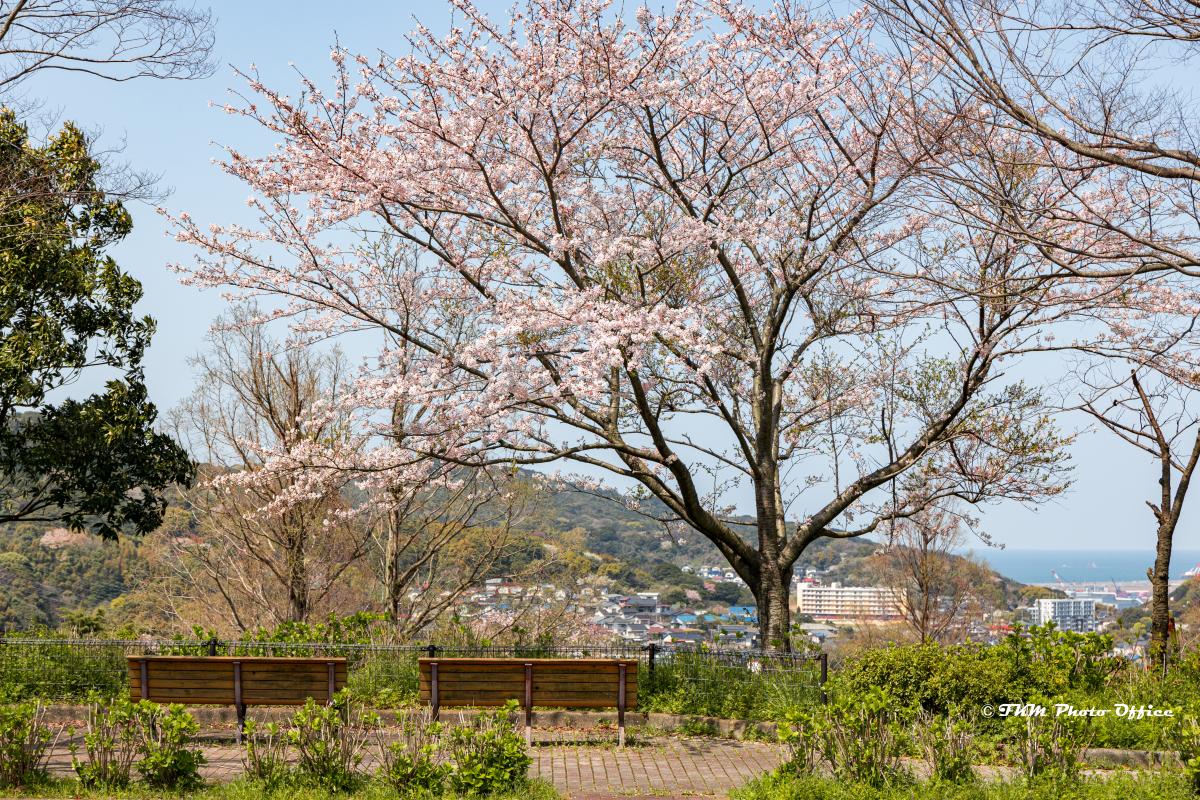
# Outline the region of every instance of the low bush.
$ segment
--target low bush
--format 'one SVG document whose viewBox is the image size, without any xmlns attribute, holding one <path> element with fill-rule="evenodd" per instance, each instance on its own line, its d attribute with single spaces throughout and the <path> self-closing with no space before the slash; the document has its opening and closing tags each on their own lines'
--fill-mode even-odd
<svg viewBox="0 0 1200 800">
<path fill-rule="evenodd" d="M 46 765 L 50 750 L 56 738 L 44 721 L 45 711 L 40 704 L 28 702 L 12 706 L 0 707 L 0 787 L 19 787 L 28 786 L 41 782 L 46 776 Z"/>
<path fill-rule="evenodd" d="M 148 786 L 155 788 L 178 790 L 191 790 L 203 784 L 198 770 L 206 761 L 202 751 L 187 747 L 199 730 L 199 725 L 191 714 L 181 705 L 162 706 L 142 700 L 134 709 L 140 738 L 138 750 L 141 756 L 136 768 Z"/>
<path fill-rule="evenodd" d="M 320 705 L 311 698 L 293 716 L 287 734 L 287 741 L 297 752 L 297 774 L 304 781 L 335 791 L 351 790 L 363 780 L 360 769 L 365 747 L 373 730 L 378 727 L 378 718 L 375 714 L 359 710 L 355 719 L 349 694 L 344 691 L 336 697 L 333 705 Z"/>
<path fill-rule="evenodd" d="M 969 784 L 955 784 L 938 782 L 907 786 L 876 787 L 839 781 L 817 776 L 802 776 L 780 770 L 730 793 L 730 800 L 1181 800 L 1189 795 L 1190 789 L 1185 777 L 1177 773 L 1153 773 L 1129 774 L 1085 781 L 1069 786 L 1048 782 L 1019 781 L 1006 783 L 977 782 Z"/>
<path fill-rule="evenodd" d="M 444 790 L 453 766 L 438 760 L 439 746 L 438 738 L 441 733 L 441 726 L 423 713 L 415 719 L 406 719 L 401 725 L 398 741 L 385 741 L 381 734 L 379 741 L 380 768 L 378 774 L 380 780 L 401 795 L 417 792 L 440 795 Z"/>
<path fill-rule="evenodd" d="M 903 782 L 905 775 L 901 767 L 901 759 L 909 750 L 906 732 L 907 715 L 886 692 L 876 687 L 861 694 L 843 694 L 833 697 L 827 707 L 795 709 L 788 713 L 779 728 L 779 738 L 793 750 L 792 769 L 798 773 L 812 773 L 821 762 L 827 765 L 835 777 L 842 781 L 877 786 Z"/>
<path fill-rule="evenodd" d="M 248 779 L 259 782 L 269 790 L 287 783 L 292 773 L 287 760 L 288 745 L 287 734 L 275 723 L 268 723 L 260 730 L 255 720 L 247 720 L 243 728 L 245 751 L 243 757 L 244 774 Z"/>
<path fill-rule="evenodd" d="M 972 717 L 955 711 L 942 718 L 922 710 L 917 716 L 914 727 L 914 737 L 921 753 L 930 766 L 932 780 L 936 782 L 961 783 L 971 783 L 975 777 L 972 765 L 979 752 L 974 733 L 975 721 Z"/>
<path fill-rule="evenodd" d="M 639 706 L 646 711 L 737 719 L 760 720 L 776 719 L 789 708 L 819 703 L 820 699 L 819 667 L 816 661 L 800 661 L 794 666 L 756 664 L 752 661 L 724 663 L 711 653 L 702 650 L 695 652 L 677 652 L 659 658 L 653 675 L 644 667 L 639 673 Z"/>
<path fill-rule="evenodd" d="M 487 795 L 515 791 L 527 782 L 527 773 L 531 760 L 525 748 L 524 740 L 516 731 L 511 718 L 517 709 L 517 704 L 511 701 L 499 710 L 480 713 L 468 721 L 450 728 L 445 738 L 445 746 L 453 769 L 449 776 L 450 787 L 458 793 L 468 795 Z"/>
<path fill-rule="evenodd" d="M 1107 655 L 1112 643 L 1109 636 L 1058 631 L 1048 626 L 1014 632 L 998 645 L 970 644 L 943 646 L 933 643 L 897 645 L 863 651 L 843 664 L 830 681 L 830 691 L 861 692 L 878 685 L 904 706 L 916 705 L 928 712 L 944 716 L 955 708 L 976 709 L 1013 702 L 1028 702 L 1033 696 L 1060 697 L 1072 691 L 1091 694 L 1104 690 L 1110 678 L 1122 668 L 1122 662 Z"/>
<path fill-rule="evenodd" d="M 1093 733 L 1092 718 L 1051 714 L 1043 716 L 1031 716 L 1009 717 L 1004 720 L 1007 735 L 1006 741 L 1011 743 L 1014 759 L 1028 779 L 1049 779 L 1056 782 L 1073 782 L 1079 778 L 1081 753 L 1091 742 Z"/>
<path fill-rule="evenodd" d="M 114 789 L 126 787 L 130 783 L 131 770 L 138 751 L 139 733 L 135 706 L 126 699 L 117 698 L 107 701 L 95 701 L 90 708 L 83 738 L 84 756 L 80 759 L 77 744 L 72 743 L 71 748 L 73 768 L 84 786 Z"/>
</svg>

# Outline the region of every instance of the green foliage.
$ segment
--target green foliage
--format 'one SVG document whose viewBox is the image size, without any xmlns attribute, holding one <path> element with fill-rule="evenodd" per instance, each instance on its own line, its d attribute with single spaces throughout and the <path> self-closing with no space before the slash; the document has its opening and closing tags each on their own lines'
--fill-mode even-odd
<svg viewBox="0 0 1200 800">
<path fill-rule="evenodd" d="M 253 720 L 247 720 L 244 725 L 245 751 L 243 759 L 244 773 L 246 777 L 262 784 L 268 791 L 288 783 L 290 775 L 290 770 L 287 759 L 287 736 L 276 723 L 268 723 L 259 730 L 257 723 Z"/>
<path fill-rule="evenodd" d="M 935 643 L 896 645 L 864 651 L 847 661 L 830 680 L 831 691 L 862 692 L 875 685 L 884 688 L 903 705 L 917 705 L 929 712 L 945 716 L 952 708 L 978 708 L 1012 702 L 1027 702 L 1033 696 L 1055 697 L 1072 690 L 1099 691 L 1120 664 L 1106 654 L 1112 645 L 1109 636 L 1060 632 L 1048 626 L 1029 628 L 1027 637 L 1018 630 L 996 646 L 973 644 L 942 646 Z"/>
<path fill-rule="evenodd" d="M 1010 744 L 1026 778 L 1047 780 L 1058 783 L 1073 782 L 1079 778 L 1081 753 L 1092 741 L 1091 718 L 1059 715 L 1049 711 L 1044 715 L 1016 716 L 1005 718 L 1006 740 Z M 1050 705 L 1044 698 L 1036 698 L 1030 702 Z"/>
<path fill-rule="evenodd" d="M 389 632 L 386 615 L 372 612 L 358 612 L 345 616 L 329 615 L 324 622 L 314 622 L 285 621 L 272 629 L 262 628 L 242 636 L 241 641 L 245 643 L 280 644 L 305 644 L 348 645 L 378 643 L 384 642 Z M 193 630 L 198 638 L 210 638 L 211 632 L 204 632 L 198 625 Z M 246 647 L 247 652 L 238 651 L 237 655 L 259 655 L 252 647 Z"/>
<path fill-rule="evenodd" d="M 964 784 L 937 782 L 905 787 L 875 787 L 814 776 L 799 776 L 782 769 L 730 793 L 731 800 L 1042 800 L 1178 800 L 1187 796 L 1190 790 L 1183 775 L 1169 772 L 1116 775 L 1067 786 L 1045 782 L 979 782 Z"/>
<path fill-rule="evenodd" d="M 968 783 L 975 779 L 972 765 L 979 752 L 974 735 L 977 720 L 954 711 L 945 717 L 938 717 L 922 710 L 915 720 L 914 735 L 922 754 L 931 767 L 931 777 L 935 782 Z"/>
<path fill-rule="evenodd" d="M 46 763 L 55 738 L 44 722 L 44 708 L 39 704 L 30 702 L 12 706 L 0 706 L 0 787 L 28 786 L 43 781 L 46 775 Z"/>
<path fill-rule="evenodd" d="M 290 784 L 268 787 L 259 781 L 242 777 L 226 783 L 216 783 L 191 792 L 173 796 L 190 800 L 397 800 L 398 796 L 394 789 L 382 781 L 369 781 L 349 792 L 335 792 L 322 787 Z M 55 798 L 62 800 L 164 800 L 164 792 L 137 784 L 122 790 L 90 789 L 81 786 L 77 781 L 51 779 L 46 782 L 21 793 L 20 797 Z M 550 783 L 540 780 L 532 780 L 515 792 L 493 795 L 488 800 L 563 800 Z M 408 795 L 414 800 L 456 800 L 459 796 L 449 792 L 443 795 Z"/>
<path fill-rule="evenodd" d="M 0 647 L 0 702 L 18 702 L 30 699 L 65 700 L 90 700 L 96 695 L 108 697 L 114 696 L 124 689 L 127 681 L 127 670 L 123 648 L 119 646 L 92 646 L 84 647 L 65 644 L 34 642 L 26 644 L 7 643 Z"/>
<path fill-rule="evenodd" d="M 482 712 L 466 723 L 452 727 L 448 732 L 446 745 L 453 767 L 449 783 L 456 792 L 467 795 L 489 795 L 517 790 L 527 782 L 527 773 L 531 760 L 525 749 L 524 741 L 515 730 L 510 716 L 518 711 L 516 701 L 511 701 L 502 708 L 489 712 Z"/>
<path fill-rule="evenodd" d="M 148 701 L 142 701 L 134 708 L 140 735 L 139 750 L 142 758 L 136 766 L 147 785 L 156 788 L 179 790 L 191 790 L 202 784 L 198 769 L 206 762 L 202 751 L 188 748 L 188 744 L 199 731 L 199 725 L 183 706 L 174 704 L 166 708 Z"/>
<path fill-rule="evenodd" d="M 293 716 L 287 734 L 287 741 L 297 752 L 297 771 L 301 780 L 336 791 L 351 790 L 362 781 L 360 769 L 366 743 L 371 729 L 378 727 L 378 717 L 372 713 L 360 713 L 357 719 L 351 720 L 351 703 L 349 694 L 343 690 L 331 705 L 318 704 L 311 697 Z"/>
<path fill-rule="evenodd" d="M 779 726 L 779 739 L 792 750 L 791 767 L 800 774 L 812 774 L 820 763 L 826 764 L 838 780 L 878 787 L 904 781 L 905 774 L 901 767 L 901 757 L 909 750 L 905 726 L 907 716 L 887 693 L 876 687 L 860 694 L 844 694 L 833 697 L 827 706 L 794 709 L 786 713 Z"/>
<path fill-rule="evenodd" d="M 815 661 L 801 662 L 794 668 L 765 665 L 756 670 L 745 664 L 720 663 L 711 654 L 701 650 L 697 652 L 678 652 L 657 661 L 653 677 L 644 666 L 639 672 L 639 705 L 646 711 L 737 719 L 774 720 L 789 707 L 820 702 L 819 667 Z"/>
<path fill-rule="evenodd" d="M 398 740 L 394 742 L 379 741 L 380 767 L 378 773 L 379 779 L 400 794 L 425 793 L 440 796 L 454 767 L 438 760 L 439 738 L 442 730 L 440 725 L 423 718 L 405 720 L 402 724 Z"/>
<path fill-rule="evenodd" d="M 1200 717 L 1194 709 L 1180 709 L 1180 713 L 1172 731 L 1172 739 L 1189 781 L 1193 793 L 1200 796 Z"/>
<path fill-rule="evenodd" d="M 0 500 L 0 522 L 23 519 L 60 520 L 74 529 L 88 529 L 110 539 L 122 531 L 151 532 L 161 521 L 165 505 L 163 490 L 174 483 L 189 483 L 195 470 L 185 452 L 172 439 L 154 430 L 157 409 L 148 399 L 140 364 L 155 327 L 152 319 L 136 317 L 133 310 L 143 291 L 139 283 L 121 270 L 105 251 L 129 234 L 132 220 L 120 201 L 106 194 L 100 184 L 101 165 L 90 153 L 86 135 L 69 123 L 40 147 L 30 142 L 27 130 L 9 109 L 0 110 L 0 331 L 0 467 L 9 488 Z M 75 380 L 82 371 L 98 365 L 117 373 L 100 394 L 50 404 L 49 393 Z"/>
<path fill-rule="evenodd" d="M 78 757 L 77 744 L 72 743 L 71 747 L 73 768 L 84 786 L 108 789 L 118 789 L 129 785 L 132 767 L 138 751 L 139 735 L 136 707 L 126 699 L 118 697 L 109 701 L 97 701 L 89 710 L 87 725 L 83 738 L 85 755 L 82 759 Z"/>
</svg>

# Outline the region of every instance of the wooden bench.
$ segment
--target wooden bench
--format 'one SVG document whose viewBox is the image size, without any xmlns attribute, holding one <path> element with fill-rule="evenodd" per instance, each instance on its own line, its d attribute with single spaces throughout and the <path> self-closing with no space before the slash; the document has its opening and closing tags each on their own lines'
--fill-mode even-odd
<svg viewBox="0 0 1200 800">
<path fill-rule="evenodd" d="M 597 659 L 500 659 L 478 658 L 420 658 L 420 700 L 429 703 L 436 721 L 441 707 L 471 707 L 503 705 L 510 700 L 517 700 L 524 710 L 526 742 L 531 743 L 532 706 L 576 708 L 616 708 L 618 715 L 618 738 L 620 746 L 624 746 L 625 736 L 624 718 L 626 710 L 637 707 L 637 660 Z"/>
<path fill-rule="evenodd" d="M 159 703 L 175 703 L 189 705 L 234 705 L 237 712 L 239 742 L 242 738 L 247 705 L 303 705 L 309 698 L 328 704 L 346 684 L 347 664 L 345 658 L 200 657 L 194 656 L 127 656 L 131 701 L 144 699 Z"/>
</svg>

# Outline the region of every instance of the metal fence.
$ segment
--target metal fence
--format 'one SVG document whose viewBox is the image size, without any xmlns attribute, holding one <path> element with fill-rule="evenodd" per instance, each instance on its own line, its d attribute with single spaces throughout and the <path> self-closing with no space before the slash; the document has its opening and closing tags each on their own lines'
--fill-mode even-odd
<svg viewBox="0 0 1200 800">
<path fill-rule="evenodd" d="M 636 658 L 639 662 L 639 704 L 643 709 L 739 718 L 765 718 L 774 707 L 822 701 L 827 669 L 826 656 L 662 645 L 532 646 L 465 646 L 311 643 L 204 640 L 124 640 L 0 638 L 0 703 L 35 698 L 47 701 L 82 701 L 94 696 L 116 696 L 127 686 L 127 655 L 191 655 L 202 656 L 345 657 L 348 661 L 348 686 L 354 696 L 374 705 L 386 706 L 407 704 L 416 700 L 419 683 L 417 661 L 418 657 L 605 658 Z"/>
</svg>

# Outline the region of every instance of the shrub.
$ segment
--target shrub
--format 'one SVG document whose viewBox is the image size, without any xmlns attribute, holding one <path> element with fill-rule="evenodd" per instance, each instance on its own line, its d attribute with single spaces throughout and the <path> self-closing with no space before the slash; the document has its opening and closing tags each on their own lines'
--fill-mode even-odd
<svg viewBox="0 0 1200 800">
<path fill-rule="evenodd" d="M 1172 737 L 1190 784 L 1193 793 L 1200 796 L 1200 720 L 1192 709 L 1185 710 L 1181 708 L 1172 730 Z"/>
<path fill-rule="evenodd" d="M 454 769 L 450 776 L 451 787 L 459 794 L 486 795 L 514 790 L 525 785 L 531 759 L 525 749 L 523 738 L 517 734 L 510 716 L 517 711 L 517 704 L 511 701 L 501 709 L 479 714 L 469 722 L 450 728 L 448 735 L 448 748 Z"/>
<path fill-rule="evenodd" d="M 935 782 L 962 783 L 972 782 L 975 777 L 972 767 L 973 761 L 978 752 L 973 733 L 973 726 L 967 718 L 955 711 L 945 717 L 938 717 L 922 710 L 916 717 L 915 737 L 923 755 L 931 767 L 931 777 Z"/>
<path fill-rule="evenodd" d="M 639 674 L 639 705 L 648 711 L 743 719 L 776 719 L 792 707 L 819 702 L 819 668 L 815 661 L 792 664 L 755 663 L 751 658 L 724 661 L 711 652 L 699 649 L 695 651 L 678 651 L 659 658 L 652 676 L 645 668 Z"/>
<path fill-rule="evenodd" d="M 0 787 L 28 786 L 44 779 L 46 775 L 46 763 L 51 749 L 56 738 L 44 723 L 45 711 L 40 704 L 30 702 L 8 707 L 0 707 Z"/>
<path fill-rule="evenodd" d="M 245 776 L 259 782 L 269 791 L 287 783 L 290 776 L 290 770 L 287 760 L 288 738 L 276 723 L 267 723 L 260 733 L 254 720 L 247 720 L 244 727 L 245 741 L 245 752 L 243 758 Z"/>
<path fill-rule="evenodd" d="M 1122 664 L 1106 654 L 1111 647 L 1111 636 L 1056 631 L 1049 625 L 1012 633 L 996 646 L 970 644 L 943 646 L 933 643 L 898 645 L 864 651 L 848 660 L 830 681 L 830 691 L 863 692 L 876 685 L 883 688 L 904 706 L 918 705 L 930 713 L 945 715 L 955 708 L 975 708 L 1012 702 L 1026 702 L 1035 695 L 1055 697 L 1070 691 L 1099 691 Z"/>
<path fill-rule="evenodd" d="M 357 721 L 351 722 L 351 706 L 349 694 L 344 691 L 339 694 L 332 705 L 320 705 L 311 698 L 293 716 L 287 738 L 288 743 L 296 748 L 298 758 L 297 769 L 302 778 L 328 789 L 339 791 L 353 789 L 361 780 L 360 768 L 364 749 L 370 730 L 378 727 L 378 717 L 371 713 L 361 713 Z"/>
<path fill-rule="evenodd" d="M 904 731 L 905 714 L 900 711 L 893 698 L 877 686 L 860 695 L 840 695 L 833 698 L 830 704 L 822 708 L 791 710 L 779 726 L 779 739 L 793 748 L 793 769 L 799 772 L 813 772 L 821 760 L 828 764 L 834 776 L 840 780 L 877 787 L 893 783 L 905 777 L 900 758 L 907 752 L 908 744 Z"/>
<path fill-rule="evenodd" d="M 1090 743 L 1092 732 L 1091 718 L 1046 713 L 1046 715 L 1009 717 L 1004 719 L 1009 741 L 1014 747 L 1017 761 L 1027 779 L 1043 778 L 1058 782 L 1078 780 L 1080 770 L 1080 758 L 1083 750 Z M 1046 700 L 1038 700 L 1043 705 L 1050 705 Z"/>
<path fill-rule="evenodd" d="M 134 705 L 124 698 L 118 698 L 108 701 L 94 702 L 89 710 L 87 725 L 83 738 L 86 758 L 78 758 L 77 745 L 71 744 L 72 765 L 84 786 L 110 789 L 121 788 L 129 785 L 131 769 L 138 750 L 139 733 Z"/>
<path fill-rule="evenodd" d="M 171 705 L 165 708 L 149 701 L 142 701 L 134 708 L 139 734 L 139 750 L 142 757 L 136 768 L 148 785 L 154 788 L 188 790 L 196 788 L 203 783 L 198 770 L 206 762 L 203 752 L 186 747 L 199 731 L 199 727 L 193 716 L 181 705 Z"/>
<path fill-rule="evenodd" d="M 730 794 L 731 800 L 918 800 L 1054 800 L 1176 800 L 1188 796 L 1186 782 L 1182 774 L 1167 772 L 1149 772 L 1131 775 L 1117 775 L 1095 780 L 1086 780 L 1070 787 L 1040 782 L 978 782 L 967 785 L 930 783 L 914 786 L 877 788 L 841 782 L 818 776 L 796 776 L 790 773 L 778 772 L 756 780 Z"/>
<path fill-rule="evenodd" d="M 398 793 L 402 795 L 414 792 L 422 792 L 434 795 L 442 794 L 452 766 L 437 761 L 438 739 L 442 726 L 431 721 L 425 713 L 414 719 L 409 719 L 402 723 L 398 742 L 386 742 L 380 737 L 380 779 Z"/>
</svg>

